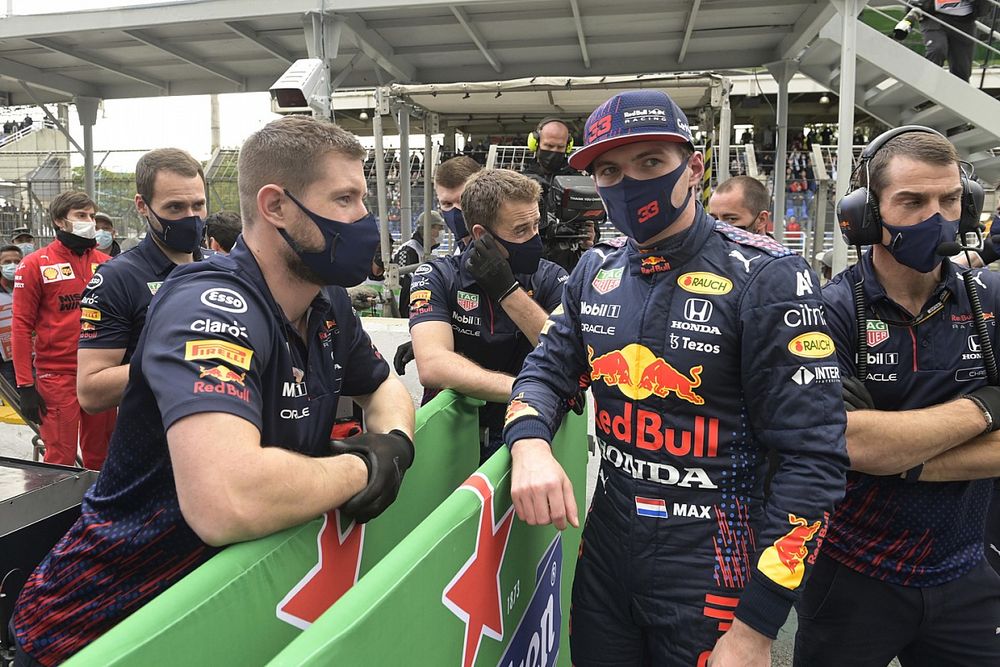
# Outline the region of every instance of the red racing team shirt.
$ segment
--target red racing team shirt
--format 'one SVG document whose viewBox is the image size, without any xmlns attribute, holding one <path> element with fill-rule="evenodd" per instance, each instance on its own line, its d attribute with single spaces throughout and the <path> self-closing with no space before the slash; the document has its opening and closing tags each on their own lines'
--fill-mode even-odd
<svg viewBox="0 0 1000 667">
<path fill-rule="evenodd" d="M 77 255 L 58 240 L 25 257 L 18 266 L 14 281 L 13 300 L 12 350 L 17 386 L 34 385 L 32 370 L 32 334 L 34 334 L 34 366 L 38 372 L 61 373 L 75 373 L 77 368 L 77 351 L 81 320 L 80 301 L 83 290 L 93 276 L 98 265 L 109 260 L 109 256 L 93 248 Z"/>
</svg>

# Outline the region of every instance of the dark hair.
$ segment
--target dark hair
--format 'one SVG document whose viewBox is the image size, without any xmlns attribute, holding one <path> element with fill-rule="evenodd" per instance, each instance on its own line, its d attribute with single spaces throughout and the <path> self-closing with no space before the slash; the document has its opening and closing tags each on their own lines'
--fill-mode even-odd
<svg viewBox="0 0 1000 667">
<path fill-rule="evenodd" d="M 140 157 L 136 165 L 135 179 L 137 192 L 149 207 L 152 203 L 156 175 L 161 171 L 169 171 L 187 178 L 200 176 L 204 185 L 205 178 L 201 163 L 184 150 L 173 148 L 162 148 L 150 151 Z"/>
<path fill-rule="evenodd" d="M 23 252 L 19 246 L 12 244 L 8 244 L 0 247 L 0 254 L 7 252 L 16 252 L 23 257 Z"/>
<path fill-rule="evenodd" d="M 960 158 L 954 146 L 946 139 L 936 134 L 924 132 L 906 132 L 889 140 L 874 154 L 867 166 L 860 169 L 858 177 L 860 185 L 868 187 L 876 201 L 888 183 L 887 172 L 891 159 L 898 156 L 910 158 L 917 161 L 940 166 L 958 164 Z M 867 182 L 869 174 L 871 181 Z"/>
<path fill-rule="evenodd" d="M 205 230 L 206 238 L 213 238 L 227 253 L 231 251 L 237 237 L 242 231 L 242 222 L 239 214 L 232 211 L 220 211 L 209 216 L 205 221 Z"/>
<path fill-rule="evenodd" d="M 49 213 L 53 222 L 64 219 L 69 212 L 73 210 L 81 210 L 89 208 L 96 210 L 96 205 L 89 195 L 81 191 L 67 191 L 61 193 L 54 198 L 49 207 Z"/>
<path fill-rule="evenodd" d="M 481 165 L 469 156 L 457 156 L 441 163 L 436 169 L 434 175 L 434 183 L 445 188 L 453 189 L 464 185 L 470 176 L 482 169 Z"/>
<path fill-rule="evenodd" d="M 771 198 L 765 186 L 752 176 L 741 175 L 732 177 L 717 186 L 714 191 L 721 194 L 739 189 L 742 193 L 743 206 L 753 215 L 758 215 L 761 211 L 770 210 Z"/>
<path fill-rule="evenodd" d="M 255 220 L 257 194 L 264 185 L 274 184 L 285 188 L 298 197 L 310 186 L 325 174 L 324 158 L 331 152 L 359 162 L 365 158 L 366 151 L 354 135 L 335 124 L 307 116 L 287 116 L 271 122 L 251 135 L 243 144 L 238 161 L 238 182 L 241 212 L 244 225 L 249 228 Z"/>
</svg>

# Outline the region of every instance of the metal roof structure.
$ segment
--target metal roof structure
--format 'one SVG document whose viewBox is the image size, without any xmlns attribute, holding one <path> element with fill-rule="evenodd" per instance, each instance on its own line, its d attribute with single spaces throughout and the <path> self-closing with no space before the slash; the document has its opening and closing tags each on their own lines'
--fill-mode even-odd
<svg viewBox="0 0 1000 667">
<path fill-rule="evenodd" d="M 393 83 L 455 83 L 542 76 L 601 76 L 657 72 L 701 71 L 750 66 L 794 57 L 836 13 L 829 0 L 619 0 L 609 3 L 602 0 L 306 0 L 183 0 L 178 2 L 104 10 L 12 16 L 0 20 L 0 104 L 29 104 L 87 97 L 106 99 L 266 90 L 296 58 L 325 57 L 336 87 L 376 87 Z"/>
</svg>

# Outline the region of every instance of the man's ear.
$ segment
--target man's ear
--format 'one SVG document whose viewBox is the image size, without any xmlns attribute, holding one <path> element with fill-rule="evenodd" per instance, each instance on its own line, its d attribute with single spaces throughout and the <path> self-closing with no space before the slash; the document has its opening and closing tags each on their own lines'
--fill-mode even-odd
<svg viewBox="0 0 1000 667">
<path fill-rule="evenodd" d="M 478 224 L 474 224 L 471 229 L 471 234 L 474 242 L 483 236 L 489 234 L 489 231 L 483 226 Z"/>
<path fill-rule="evenodd" d="M 260 188 L 257 194 L 257 214 L 259 219 L 268 221 L 277 228 L 287 228 L 291 218 L 290 207 L 296 206 L 285 194 L 281 187 L 273 184 L 269 184 Z"/>
<path fill-rule="evenodd" d="M 691 177 L 690 186 L 695 187 L 700 184 L 705 171 L 704 157 L 701 152 L 695 151 L 688 161 L 688 168 L 691 172 Z"/>
<path fill-rule="evenodd" d="M 134 197 L 134 202 L 138 213 L 142 216 L 147 216 L 148 212 L 146 203 L 141 195 L 137 193 Z"/>
</svg>

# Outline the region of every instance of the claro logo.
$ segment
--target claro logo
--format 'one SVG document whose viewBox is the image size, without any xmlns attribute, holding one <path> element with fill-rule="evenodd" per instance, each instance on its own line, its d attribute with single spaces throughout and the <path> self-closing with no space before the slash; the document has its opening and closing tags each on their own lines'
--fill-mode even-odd
<svg viewBox="0 0 1000 667">
<path fill-rule="evenodd" d="M 232 289 L 224 288 L 213 288 L 203 292 L 200 298 L 201 302 L 208 306 L 231 313 L 238 314 L 247 312 L 247 303 L 244 297 Z"/>
</svg>

